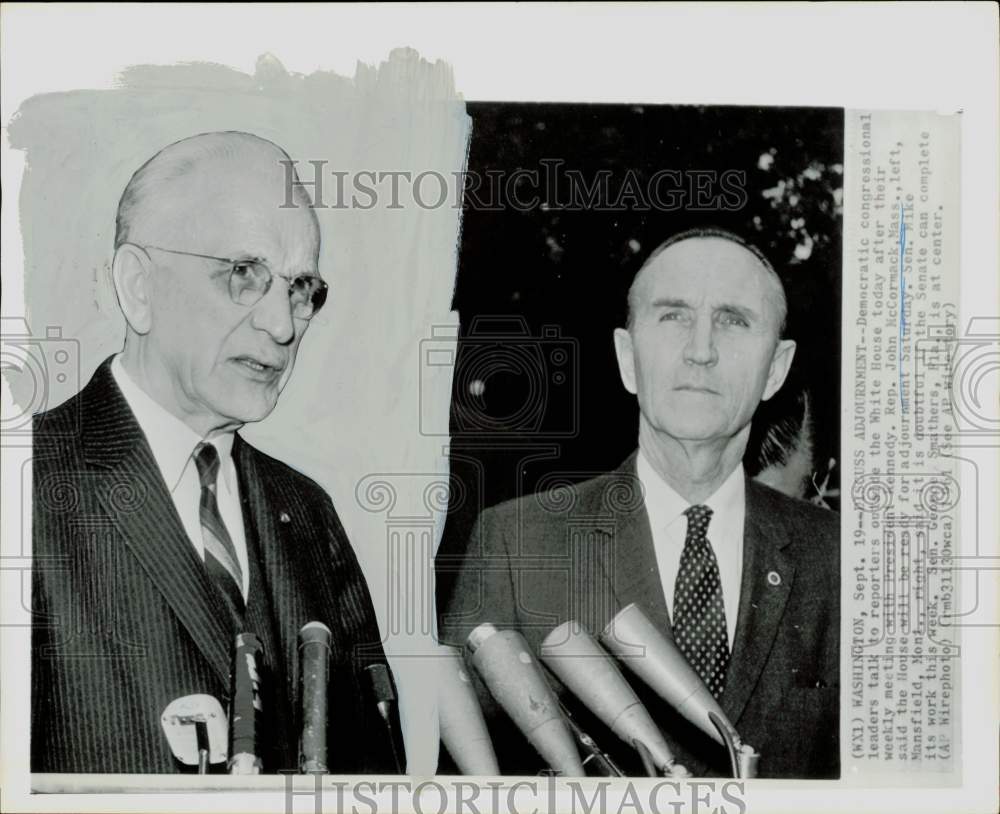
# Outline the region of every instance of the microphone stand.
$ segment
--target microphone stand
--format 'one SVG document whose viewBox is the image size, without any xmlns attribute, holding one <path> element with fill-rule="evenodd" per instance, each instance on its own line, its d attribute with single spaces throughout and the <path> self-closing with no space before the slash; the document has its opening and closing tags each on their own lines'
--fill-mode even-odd
<svg viewBox="0 0 1000 814">
<path fill-rule="evenodd" d="M 195 721 L 195 725 L 198 750 L 198 774 L 203 775 L 208 773 L 210 748 L 207 723 L 204 719 Z"/>
<path fill-rule="evenodd" d="M 734 778 L 743 779 L 756 777 L 759 754 L 748 744 L 741 743 L 728 726 L 723 721 L 718 714 L 712 711 L 708 711 L 708 717 L 719 733 L 726 746 L 729 757 Z"/>
<path fill-rule="evenodd" d="M 187 724 L 193 724 L 195 728 L 198 760 L 198 775 L 208 774 L 210 762 L 210 741 L 207 720 L 201 712 L 177 717 L 178 723 Z"/>
<path fill-rule="evenodd" d="M 171 751 L 175 759 L 184 765 L 197 767 L 198 774 L 208 774 L 211 763 L 226 762 L 225 740 L 227 727 L 226 716 L 218 700 L 211 696 L 199 693 L 173 699 L 161 713 L 161 725 Z M 191 730 L 192 725 L 195 731 L 192 741 Z"/>
<path fill-rule="evenodd" d="M 396 714 L 396 696 L 388 666 L 381 663 L 370 664 L 366 669 L 376 703 L 376 707 L 379 715 L 384 724 L 392 758 L 397 774 L 404 774 L 404 761 L 401 755 L 405 750 L 397 733 Z"/>
<path fill-rule="evenodd" d="M 561 700 L 560 707 L 580 747 L 586 755 L 581 764 L 586 768 L 591 763 L 597 770 L 597 776 L 612 777 L 625 777 L 624 773 L 609 755 L 600 748 L 590 735 L 585 732 L 574 719 L 570 712 Z"/>
</svg>

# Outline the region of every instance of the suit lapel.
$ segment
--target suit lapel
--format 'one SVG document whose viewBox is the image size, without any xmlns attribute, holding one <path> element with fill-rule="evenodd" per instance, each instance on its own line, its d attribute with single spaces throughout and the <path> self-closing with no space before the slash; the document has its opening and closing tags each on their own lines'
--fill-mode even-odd
<svg viewBox="0 0 1000 814">
<path fill-rule="evenodd" d="M 744 528 L 743 564 L 737 627 L 721 705 L 728 718 L 738 729 L 740 717 L 756 687 L 775 640 L 796 573 L 793 560 L 782 551 L 792 540 L 785 526 L 776 521 L 769 510 L 765 488 L 748 479 L 746 485 L 746 510 Z M 672 628 L 663 590 L 648 519 L 637 478 L 634 454 L 613 475 L 633 478 L 638 507 L 616 510 L 605 531 L 614 535 L 614 559 L 610 568 L 605 564 L 605 578 L 614 592 L 616 611 L 630 603 L 637 603 L 660 631 L 672 638 Z M 707 766 L 700 757 L 690 754 L 687 758 L 693 771 L 703 771 Z M 597 513 L 598 497 L 590 494 L 588 511 Z M 683 731 L 684 722 L 677 718 L 678 731 Z M 672 715 L 664 709 L 661 714 Z"/>
<path fill-rule="evenodd" d="M 98 470 L 98 498 L 104 510 L 143 569 L 171 607 L 197 647 L 224 683 L 228 685 L 229 667 L 228 627 L 222 621 L 227 618 L 215 588 L 188 538 L 146 439 L 111 374 L 110 359 L 102 364 L 85 390 L 82 414 L 89 418 L 84 430 L 84 455 L 89 465 Z"/>
<path fill-rule="evenodd" d="M 768 511 L 761 486 L 748 478 L 746 485 L 746 508 L 744 530 L 743 565 L 737 627 L 721 705 L 732 722 L 736 724 L 756 686 L 775 640 L 795 576 L 794 562 L 781 550 L 792 541 L 786 528 L 775 520 Z M 641 495 L 633 453 L 613 475 L 617 478 L 629 478 L 634 485 L 637 505 L 619 506 L 604 531 L 614 536 L 614 557 L 610 566 L 605 562 L 605 577 L 614 595 L 616 611 L 635 602 L 665 635 L 672 636 L 672 627 L 663 589 L 648 518 Z M 590 512 L 599 513 L 599 494 L 590 495 Z"/>
<path fill-rule="evenodd" d="M 613 536 L 612 561 L 605 564 L 605 575 L 615 600 L 615 612 L 632 603 L 638 604 L 656 627 L 670 635 L 670 618 L 663 590 L 642 489 L 636 473 L 637 453 L 633 453 L 612 475 L 613 479 L 592 499 L 601 501 L 604 515 L 610 511 L 612 519 L 606 531 Z M 615 495 L 626 495 L 626 499 L 614 499 Z"/>
<path fill-rule="evenodd" d="M 305 586 L 294 589 L 286 558 L 293 554 L 294 539 L 286 532 L 293 512 L 287 512 L 276 503 L 272 493 L 282 488 L 262 472 L 255 452 L 237 434 L 233 447 L 233 457 L 238 475 L 244 522 L 247 532 L 248 554 L 251 558 L 252 594 L 249 598 L 246 628 L 258 635 L 264 646 L 268 688 L 265 705 L 272 751 L 270 760 L 277 766 L 295 766 L 295 711 L 293 702 L 296 697 L 297 619 L 309 612 L 305 607 Z"/>
<path fill-rule="evenodd" d="M 775 520 L 768 512 L 761 493 L 762 487 L 748 479 L 747 490 L 742 580 L 737 628 L 721 705 L 729 718 L 738 729 L 738 721 L 760 677 L 761 672 L 773 645 L 792 586 L 795 573 L 794 562 L 781 551 L 792 541 L 786 528 Z"/>
<path fill-rule="evenodd" d="M 294 664 L 297 657 L 297 637 L 299 629 L 305 622 L 316 619 L 326 621 L 336 636 L 337 631 L 322 609 L 332 607 L 331 597 L 322 597 L 319 592 L 326 581 L 318 577 L 327 575 L 334 567 L 324 534 L 317 530 L 312 510 L 320 508 L 304 506 L 296 491 L 288 489 L 288 482 L 262 467 L 261 456 L 237 435 L 234 443 L 233 454 L 240 480 L 240 487 L 245 516 L 256 531 L 263 581 L 269 591 L 285 665 Z M 289 681 L 293 680 L 292 670 L 287 672 Z"/>
</svg>

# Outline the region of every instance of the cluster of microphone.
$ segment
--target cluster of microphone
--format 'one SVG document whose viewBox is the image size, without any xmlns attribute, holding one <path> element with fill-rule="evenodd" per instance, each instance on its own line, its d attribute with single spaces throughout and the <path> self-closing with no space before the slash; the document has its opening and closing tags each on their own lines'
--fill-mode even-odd
<svg viewBox="0 0 1000 814">
<path fill-rule="evenodd" d="M 566 776 L 624 776 L 618 765 L 581 727 L 555 693 L 545 672 L 551 673 L 595 717 L 637 754 L 647 776 L 688 777 L 688 770 L 676 760 L 661 731 L 620 669 L 621 665 L 727 751 L 735 778 L 756 777 L 759 754 L 741 739 L 710 691 L 670 638 L 659 631 L 636 604 L 621 609 L 596 638 L 577 621 L 569 621 L 553 629 L 543 641 L 536 658 L 521 633 L 485 623 L 474 629 L 465 641 L 463 652 L 447 647 L 439 698 L 442 741 L 461 772 L 468 775 L 499 775 L 498 762 L 468 669 L 471 665 L 495 700 L 553 772 Z"/>
<path fill-rule="evenodd" d="M 547 673 L 557 679 L 592 716 L 637 754 L 647 776 L 688 777 L 688 770 L 677 761 L 658 726 L 623 673 L 622 666 L 727 751 L 734 778 L 756 777 L 759 754 L 741 739 L 712 694 L 669 637 L 660 632 L 636 604 L 624 607 L 596 637 L 577 621 L 568 621 L 548 632 L 536 656 L 521 633 L 484 623 L 472 630 L 462 650 L 443 646 L 438 686 L 440 737 L 459 770 L 465 775 L 496 776 L 501 771 L 469 669 L 474 670 L 495 700 L 553 772 L 565 776 L 625 776 L 616 761 L 594 741 L 555 693 Z M 189 695 L 173 700 L 162 713 L 161 724 L 175 759 L 204 773 L 221 764 L 233 775 L 258 775 L 264 768 L 261 755 L 263 648 L 257 636 L 246 631 L 235 638 L 228 715 L 211 695 Z M 329 772 L 328 734 L 331 630 L 315 620 L 304 625 L 298 634 L 298 770 L 306 775 Z M 404 761 L 392 676 L 384 663 L 374 663 L 365 670 L 379 719 L 383 722 L 397 772 L 403 773 Z"/>
<path fill-rule="evenodd" d="M 263 647 L 256 634 L 245 632 L 236 636 L 230 678 L 230 696 L 228 716 L 215 696 L 203 694 L 187 695 L 174 700 L 162 711 L 161 724 L 174 757 L 183 765 L 196 767 L 199 774 L 207 774 L 213 766 L 224 765 L 230 775 L 256 775 L 264 770 L 261 749 L 264 730 L 262 682 L 263 671 Z M 328 742 L 330 664 L 332 632 L 324 623 L 313 621 L 301 627 L 298 636 L 298 771 L 304 774 L 323 774 L 329 771 Z M 383 721 L 397 772 L 402 773 L 404 767 L 395 691 L 388 667 L 382 663 L 374 663 L 365 670 L 379 718 Z"/>
</svg>

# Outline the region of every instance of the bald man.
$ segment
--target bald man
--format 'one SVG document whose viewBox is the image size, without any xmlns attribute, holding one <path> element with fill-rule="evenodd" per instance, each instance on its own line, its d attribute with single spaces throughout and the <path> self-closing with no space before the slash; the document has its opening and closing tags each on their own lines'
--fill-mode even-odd
<svg viewBox="0 0 1000 814">
<path fill-rule="evenodd" d="M 243 132 L 200 134 L 167 146 L 135 172 L 120 198 L 111 275 L 127 327 L 123 350 L 100 365 L 87 387 L 63 405 L 36 416 L 34 442 L 34 545 L 31 770 L 38 772 L 171 772 L 185 770 L 188 755 L 176 754 L 161 728 L 161 714 L 174 699 L 195 694 L 212 696 L 227 708 L 236 635 L 250 631 L 261 641 L 261 712 L 257 736 L 263 772 L 297 769 L 297 633 L 308 622 L 321 622 L 332 631 L 329 770 L 336 772 L 393 772 L 392 754 L 365 679 L 365 667 L 384 660 L 369 591 L 330 499 L 313 481 L 241 440 L 238 428 L 268 416 L 288 380 L 304 333 L 327 296 L 318 268 L 320 233 L 307 193 L 295 184 L 296 206 L 284 206 L 286 153 L 273 143 Z"/>
<path fill-rule="evenodd" d="M 787 306 L 781 281 L 764 256 L 733 233 L 702 229 L 672 237 L 651 254 L 631 284 L 627 324 L 613 336 L 622 383 L 639 401 L 638 449 L 616 471 L 567 489 L 520 498 L 484 512 L 475 528 L 441 627 L 443 640 L 459 646 L 480 622 L 520 629 L 534 649 L 556 625 L 573 618 L 598 633 L 618 609 L 635 602 L 664 634 L 670 635 L 724 709 L 745 742 L 758 749 L 761 777 L 819 778 L 839 775 L 839 523 L 836 514 L 788 497 L 745 477 L 742 464 L 755 409 L 783 386 L 796 346 L 783 335 Z M 681 762 L 694 775 L 726 775 L 729 763 L 723 748 L 637 684 L 637 689 Z M 525 741 L 505 723 L 482 688 L 505 772 L 529 773 L 536 769 Z M 617 737 L 590 720 L 591 735 L 632 771 L 642 772 L 635 755 L 617 748 Z"/>
</svg>

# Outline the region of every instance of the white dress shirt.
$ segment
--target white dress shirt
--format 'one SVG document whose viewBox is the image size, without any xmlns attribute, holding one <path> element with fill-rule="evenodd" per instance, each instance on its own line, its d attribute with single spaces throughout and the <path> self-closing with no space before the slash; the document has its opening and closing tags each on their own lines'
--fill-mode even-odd
<svg viewBox="0 0 1000 814">
<path fill-rule="evenodd" d="M 215 433 L 203 439 L 183 422 L 152 399 L 126 372 L 117 354 L 111 363 L 111 372 L 148 442 L 155 460 L 188 536 L 200 559 L 204 560 L 204 545 L 200 516 L 201 484 L 193 454 L 196 446 L 204 440 L 216 447 L 220 462 L 216 494 L 219 510 L 234 546 L 242 574 L 242 594 L 247 599 L 249 585 L 248 558 L 237 474 L 231 453 L 234 439 L 234 432 Z"/>
<path fill-rule="evenodd" d="M 734 642 L 739 604 L 743 557 L 743 542 L 745 511 L 745 475 L 741 464 L 703 504 L 712 509 L 707 535 L 719 567 L 730 650 Z M 674 590 L 687 531 L 687 517 L 682 513 L 692 505 L 671 488 L 654 469 L 640 448 L 637 460 L 637 474 L 643 489 L 645 505 L 649 519 L 657 564 L 668 609 L 673 614 Z"/>
</svg>

